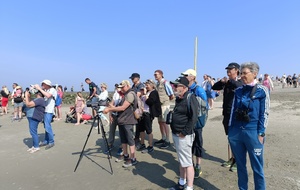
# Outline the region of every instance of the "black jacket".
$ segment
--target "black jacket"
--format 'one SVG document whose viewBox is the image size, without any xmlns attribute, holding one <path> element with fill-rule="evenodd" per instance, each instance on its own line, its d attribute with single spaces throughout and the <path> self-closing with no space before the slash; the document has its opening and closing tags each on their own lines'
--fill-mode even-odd
<svg viewBox="0 0 300 190">
<path fill-rule="evenodd" d="M 212 88 L 214 90 L 220 90 L 224 89 L 223 98 L 223 114 L 224 116 L 228 116 L 230 115 L 233 101 L 235 89 L 243 85 L 241 80 L 237 80 L 229 79 L 226 83 L 219 81 L 214 84 Z"/>
<path fill-rule="evenodd" d="M 157 117 L 161 115 L 162 114 L 161 105 L 158 92 L 156 91 L 158 90 L 153 90 L 149 95 L 149 96 L 145 103 L 149 106 L 150 114 L 151 118 Z"/>
<path fill-rule="evenodd" d="M 179 97 L 176 98 L 174 110 L 171 125 L 171 129 L 173 134 L 176 134 L 181 133 L 184 135 L 188 135 L 193 134 L 194 128 L 196 124 L 198 116 L 198 106 L 197 108 L 198 103 L 196 97 L 193 95 L 190 96 L 191 105 L 189 106 L 190 110 L 188 110 L 187 99 L 188 92 L 186 92 L 183 97 L 183 99 L 177 98 Z"/>
</svg>

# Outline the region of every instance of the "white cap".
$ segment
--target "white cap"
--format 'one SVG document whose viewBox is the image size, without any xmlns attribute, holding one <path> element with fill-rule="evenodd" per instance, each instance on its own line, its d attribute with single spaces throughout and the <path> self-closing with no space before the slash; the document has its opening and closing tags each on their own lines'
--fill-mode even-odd
<svg viewBox="0 0 300 190">
<path fill-rule="evenodd" d="M 197 74 L 195 70 L 193 69 L 190 69 L 186 70 L 187 71 L 180 73 L 183 75 L 191 75 L 196 77 Z"/>
<path fill-rule="evenodd" d="M 40 83 L 43 84 L 43 83 L 49 86 L 52 86 L 52 84 L 50 80 L 44 80 Z"/>
</svg>

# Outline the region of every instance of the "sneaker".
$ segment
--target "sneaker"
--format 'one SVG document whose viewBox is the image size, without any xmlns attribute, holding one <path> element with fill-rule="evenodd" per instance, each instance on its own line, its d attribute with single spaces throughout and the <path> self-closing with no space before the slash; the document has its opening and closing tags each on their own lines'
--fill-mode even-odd
<svg viewBox="0 0 300 190">
<path fill-rule="evenodd" d="M 194 178 L 199 178 L 202 173 L 201 167 L 198 168 L 194 167 L 195 173 L 194 174 Z"/>
<path fill-rule="evenodd" d="M 47 150 L 53 147 L 54 147 L 55 144 L 53 143 L 48 143 L 50 144 L 46 145 L 45 150 Z"/>
<path fill-rule="evenodd" d="M 185 186 L 186 185 L 181 185 L 180 186 L 179 181 L 176 185 L 168 189 L 171 190 L 184 190 Z"/>
<path fill-rule="evenodd" d="M 137 160 L 135 159 L 128 159 L 123 165 L 124 168 L 127 168 L 137 164 Z"/>
<path fill-rule="evenodd" d="M 154 145 L 158 146 L 159 145 L 163 144 L 165 141 L 166 140 L 161 139 L 161 140 L 154 142 Z"/>
<path fill-rule="evenodd" d="M 233 162 L 233 158 L 230 158 L 229 160 L 221 164 L 223 165 L 220 166 L 227 167 L 231 167 L 231 166 Z"/>
<path fill-rule="evenodd" d="M 140 152 L 144 153 L 142 154 L 149 153 L 150 153 L 154 151 L 153 145 L 152 147 L 149 146 Z"/>
<path fill-rule="evenodd" d="M 129 155 L 123 155 L 121 156 L 114 161 L 116 162 L 120 162 L 129 160 Z"/>
<path fill-rule="evenodd" d="M 40 142 L 39 145 L 39 147 L 42 147 L 47 145 L 47 143 L 45 142 Z"/>
<path fill-rule="evenodd" d="M 27 150 L 29 152 L 35 148 L 33 147 L 32 147 Z"/>
<path fill-rule="evenodd" d="M 123 149 L 121 148 L 119 148 L 117 152 L 118 157 L 119 156 L 122 156 L 123 154 Z"/>
<path fill-rule="evenodd" d="M 145 144 L 140 144 L 140 146 L 138 146 L 137 145 L 136 150 L 141 151 L 145 149 L 146 149 L 146 148 Z"/>
<path fill-rule="evenodd" d="M 229 171 L 233 172 L 237 172 L 237 166 L 235 162 L 230 168 Z"/>
<path fill-rule="evenodd" d="M 113 145 L 109 145 L 107 150 L 103 152 L 105 153 L 103 154 L 107 154 L 114 148 Z"/>
<path fill-rule="evenodd" d="M 28 152 L 30 153 L 34 153 L 40 150 L 40 148 L 36 148 L 32 147 L 34 148 L 30 151 Z"/>
<path fill-rule="evenodd" d="M 170 142 L 166 142 L 166 141 L 158 148 L 163 149 L 165 149 L 169 147 L 170 146 Z"/>
</svg>

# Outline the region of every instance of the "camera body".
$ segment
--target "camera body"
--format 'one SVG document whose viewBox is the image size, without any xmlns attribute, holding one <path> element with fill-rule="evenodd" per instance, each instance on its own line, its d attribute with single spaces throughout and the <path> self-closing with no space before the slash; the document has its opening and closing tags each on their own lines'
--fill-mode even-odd
<svg viewBox="0 0 300 190">
<path fill-rule="evenodd" d="M 93 102 L 92 100 L 88 100 L 86 103 L 87 107 L 92 107 L 93 109 L 97 109 L 101 106 L 107 106 L 107 105 L 111 100 L 109 97 L 105 100 L 101 100 Z"/>
<path fill-rule="evenodd" d="M 250 121 L 250 118 L 248 114 L 248 110 L 238 109 L 240 108 L 236 109 L 235 114 L 236 114 L 235 118 L 237 121 L 241 121 L 248 122 Z"/>
<path fill-rule="evenodd" d="M 32 86 L 34 85 L 30 85 L 30 87 L 27 87 L 26 90 L 27 91 L 31 94 L 33 94 L 33 95 L 37 93 L 39 91 Z"/>
</svg>

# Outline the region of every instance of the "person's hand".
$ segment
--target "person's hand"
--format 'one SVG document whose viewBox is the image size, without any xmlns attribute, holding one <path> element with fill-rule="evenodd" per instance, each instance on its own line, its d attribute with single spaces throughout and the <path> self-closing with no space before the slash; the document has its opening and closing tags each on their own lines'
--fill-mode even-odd
<svg viewBox="0 0 300 190">
<path fill-rule="evenodd" d="M 263 137 L 259 135 L 258 134 L 258 138 L 261 144 L 264 144 L 264 137 Z"/>
<path fill-rule="evenodd" d="M 32 86 L 33 88 L 38 90 L 41 91 L 43 89 L 37 84 L 36 84 Z"/>
<path fill-rule="evenodd" d="M 179 137 L 182 138 L 186 137 L 181 133 L 179 133 Z"/>
<path fill-rule="evenodd" d="M 105 108 L 102 112 L 105 114 L 107 114 L 109 112 L 109 108 Z"/>
</svg>

